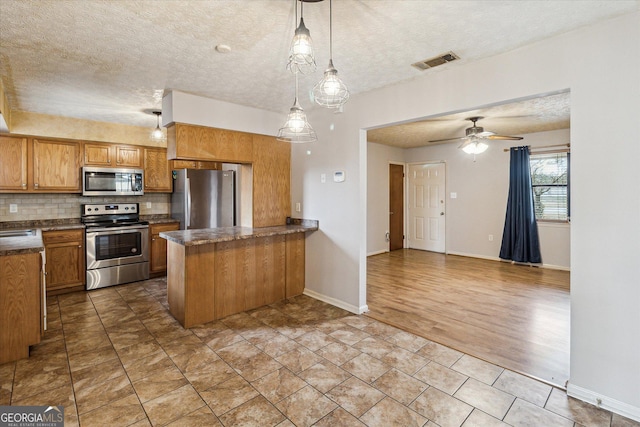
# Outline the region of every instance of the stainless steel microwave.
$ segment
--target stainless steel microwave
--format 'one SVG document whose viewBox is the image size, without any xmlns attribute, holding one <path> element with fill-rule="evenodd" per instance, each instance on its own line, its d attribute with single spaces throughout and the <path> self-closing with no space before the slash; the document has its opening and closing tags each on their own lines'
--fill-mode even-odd
<svg viewBox="0 0 640 427">
<path fill-rule="evenodd" d="M 90 167 L 82 167 L 83 196 L 121 196 L 144 195 L 143 169 L 124 169 L 112 168 Z"/>
</svg>

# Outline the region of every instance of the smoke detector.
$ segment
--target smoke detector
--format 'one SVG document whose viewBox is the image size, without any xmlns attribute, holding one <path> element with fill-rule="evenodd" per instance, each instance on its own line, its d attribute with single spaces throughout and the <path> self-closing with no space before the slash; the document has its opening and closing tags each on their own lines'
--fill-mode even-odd
<svg viewBox="0 0 640 427">
<path fill-rule="evenodd" d="M 411 64 L 414 67 L 418 69 L 423 71 L 427 69 L 431 68 L 451 62 L 460 59 L 454 52 L 449 51 L 447 53 L 428 59 Z"/>
</svg>

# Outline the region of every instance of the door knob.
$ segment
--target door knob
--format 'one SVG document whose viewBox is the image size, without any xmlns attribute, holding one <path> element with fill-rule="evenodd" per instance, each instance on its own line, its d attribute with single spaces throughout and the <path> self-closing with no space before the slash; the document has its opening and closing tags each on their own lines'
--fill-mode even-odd
<svg viewBox="0 0 640 427">
<path fill-rule="evenodd" d="M 446 214 L 443 212 L 441 212 L 440 215 L 443 216 Z"/>
<path fill-rule="evenodd" d="M 395 213 L 393 212 L 389 212 L 390 215 L 393 215 Z"/>
</svg>

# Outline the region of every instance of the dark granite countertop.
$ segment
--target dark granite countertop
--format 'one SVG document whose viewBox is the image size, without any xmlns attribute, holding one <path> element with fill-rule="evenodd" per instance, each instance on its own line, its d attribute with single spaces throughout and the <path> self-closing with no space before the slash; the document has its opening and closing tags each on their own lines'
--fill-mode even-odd
<svg viewBox="0 0 640 427">
<path fill-rule="evenodd" d="M 85 228 L 84 224 L 81 223 L 79 218 L 71 218 L 67 219 L 55 219 L 33 220 L 18 221 L 4 222 L 0 222 L 0 230 L 9 230 L 26 229 L 37 228 L 43 231 L 63 230 L 70 229 L 78 229 Z"/>
<path fill-rule="evenodd" d="M 228 227 L 205 229 L 172 231 L 168 232 L 161 232 L 160 237 L 185 246 L 192 246 L 216 243 L 236 240 L 251 239 L 312 231 L 318 230 L 318 221 L 312 220 L 296 220 L 294 219 L 287 225 L 257 228 L 234 226 L 236 227 Z"/>
<path fill-rule="evenodd" d="M 0 256 L 19 255 L 40 252 L 44 250 L 44 246 L 40 229 L 32 228 L 35 232 L 33 236 L 5 237 L 0 238 Z M 24 227 L 21 229 L 29 229 L 29 227 Z M 12 228 L 17 229 L 21 228 Z"/>
</svg>

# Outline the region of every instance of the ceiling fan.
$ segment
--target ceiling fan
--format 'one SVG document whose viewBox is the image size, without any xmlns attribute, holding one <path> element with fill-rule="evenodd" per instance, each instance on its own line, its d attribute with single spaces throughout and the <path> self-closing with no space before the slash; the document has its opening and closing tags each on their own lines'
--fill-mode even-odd
<svg viewBox="0 0 640 427">
<path fill-rule="evenodd" d="M 490 131 L 484 131 L 484 128 L 476 125 L 477 121 L 485 118 L 481 116 L 475 116 L 465 119 L 472 122 L 473 126 L 466 129 L 466 135 L 462 137 L 448 138 L 428 141 L 431 142 L 441 142 L 459 140 L 464 140 L 463 144 L 459 147 L 468 154 L 478 154 L 483 152 L 489 147 L 484 140 L 522 140 L 524 137 L 519 137 L 498 135 Z"/>
</svg>

